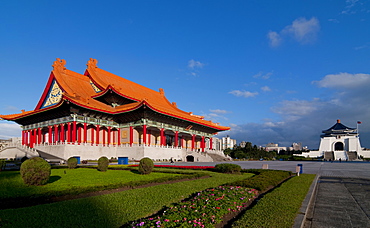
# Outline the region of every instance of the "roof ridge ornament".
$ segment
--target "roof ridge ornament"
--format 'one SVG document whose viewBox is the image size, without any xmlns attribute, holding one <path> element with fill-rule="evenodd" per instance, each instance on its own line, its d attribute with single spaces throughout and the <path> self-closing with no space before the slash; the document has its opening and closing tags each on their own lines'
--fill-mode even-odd
<svg viewBox="0 0 370 228">
<path fill-rule="evenodd" d="M 98 62 L 98 60 L 91 58 L 90 59 L 87 63 L 87 67 L 90 68 L 98 68 L 97 64 Z"/>
<path fill-rule="evenodd" d="M 159 92 L 163 97 L 165 94 L 164 89 L 163 88 L 159 88 Z"/>
<path fill-rule="evenodd" d="M 65 63 L 66 65 L 66 60 L 58 58 L 57 57 L 55 62 L 54 60 L 53 66 L 52 64 L 53 70 L 59 71 L 61 72 L 66 70 Z"/>
</svg>

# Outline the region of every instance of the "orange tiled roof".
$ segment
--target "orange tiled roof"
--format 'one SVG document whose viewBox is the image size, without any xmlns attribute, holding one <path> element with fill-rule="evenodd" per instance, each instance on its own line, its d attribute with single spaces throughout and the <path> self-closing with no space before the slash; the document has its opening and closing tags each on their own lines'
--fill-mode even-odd
<svg viewBox="0 0 370 228">
<path fill-rule="evenodd" d="M 47 85 L 43 94 L 35 110 L 9 115 L 0 115 L 0 118 L 8 120 L 15 120 L 23 117 L 52 109 L 60 106 L 63 102 L 68 101 L 85 108 L 107 113 L 112 114 L 116 114 L 123 113 L 137 109 L 145 105 L 157 112 L 170 116 L 213 128 L 217 130 L 229 130 L 229 127 L 220 126 L 217 124 L 203 119 L 203 117 L 194 115 L 191 113 L 183 111 L 177 108 L 176 103 L 170 103 L 165 96 L 163 89 L 158 92 L 108 72 L 97 67 L 97 60 L 93 59 L 88 60 L 87 69 L 84 75 L 71 71 L 65 68 L 65 60 L 58 59 L 54 62 L 52 71 Z M 120 105 L 115 107 L 99 101 L 95 98 L 103 95 L 109 91 L 113 91 L 117 94 L 131 101 L 132 103 Z M 59 101 L 47 107 L 43 106 L 51 88 L 53 81 L 55 81 L 62 92 Z"/>
</svg>

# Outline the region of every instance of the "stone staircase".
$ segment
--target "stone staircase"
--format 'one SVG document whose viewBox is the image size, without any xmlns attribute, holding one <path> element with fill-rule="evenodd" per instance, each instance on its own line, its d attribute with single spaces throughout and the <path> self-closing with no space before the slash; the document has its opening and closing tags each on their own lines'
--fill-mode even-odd
<svg viewBox="0 0 370 228">
<path fill-rule="evenodd" d="M 231 158 L 226 157 L 221 155 L 212 153 L 208 153 L 208 154 L 213 160 L 213 162 L 220 162 L 227 161 L 231 161 Z"/>
<path fill-rule="evenodd" d="M 331 161 L 329 160 L 333 161 L 334 159 L 334 153 L 331 151 L 328 151 L 324 152 L 324 159 L 328 161 Z"/>
<path fill-rule="evenodd" d="M 347 151 L 348 160 L 351 161 L 358 160 L 358 155 L 356 151 L 349 151 L 348 153 Z"/>
</svg>

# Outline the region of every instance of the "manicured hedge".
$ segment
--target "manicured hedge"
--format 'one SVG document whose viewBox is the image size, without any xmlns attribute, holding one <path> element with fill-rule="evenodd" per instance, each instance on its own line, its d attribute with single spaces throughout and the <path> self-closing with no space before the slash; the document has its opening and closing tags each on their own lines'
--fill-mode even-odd
<svg viewBox="0 0 370 228">
<path fill-rule="evenodd" d="M 77 166 L 78 161 L 77 158 L 73 157 L 71 157 L 67 160 L 68 168 L 71 169 L 75 169 Z"/>
<path fill-rule="evenodd" d="M 223 173 L 236 174 L 240 174 L 241 168 L 239 165 L 228 163 L 224 163 L 220 164 L 217 164 L 215 167 L 215 171 Z"/>
<path fill-rule="evenodd" d="M 152 159 L 145 157 L 140 160 L 139 167 L 138 171 L 142 174 L 144 175 L 146 174 L 150 174 L 152 171 L 154 167 L 154 163 L 153 163 Z"/>
<path fill-rule="evenodd" d="M 109 159 L 108 158 L 103 156 L 104 157 L 100 157 L 98 160 L 98 170 L 103 172 L 107 171 L 109 163 Z"/>
<path fill-rule="evenodd" d="M 292 172 L 288 171 L 274 170 L 249 170 L 250 172 L 258 174 L 250 178 L 244 180 L 231 183 L 232 185 L 248 187 L 254 188 L 260 191 L 265 191 L 272 187 L 276 186 L 284 180 L 291 176 Z"/>
<path fill-rule="evenodd" d="M 47 183 L 49 179 L 51 172 L 51 168 L 49 164 L 45 160 L 40 157 L 34 157 L 32 158 L 27 160 L 23 162 L 20 168 L 20 173 L 23 180 L 26 185 L 43 185 Z"/>
</svg>

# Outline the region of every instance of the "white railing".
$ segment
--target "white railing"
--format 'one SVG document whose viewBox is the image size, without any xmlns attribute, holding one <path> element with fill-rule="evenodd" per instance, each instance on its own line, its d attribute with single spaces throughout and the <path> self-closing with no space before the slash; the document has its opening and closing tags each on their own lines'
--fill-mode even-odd
<svg viewBox="0 0 370 228">
<path fill-rule="evenodd" d="M 32 156 L 39 156 L 39 154 L 36 149 L 28 147 L 28 146 L 20 144 L 20 143 L 11 142 L 9 143 L 5 145 L 4 145 L 0 151 L 1 152 L 7 149 L 12 148 L 16 148 L 26 153 L 31 155 Z"/>
</svg>

